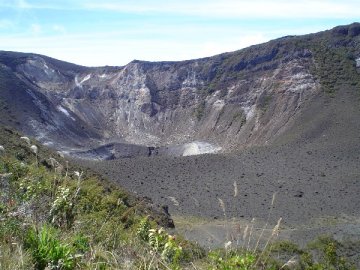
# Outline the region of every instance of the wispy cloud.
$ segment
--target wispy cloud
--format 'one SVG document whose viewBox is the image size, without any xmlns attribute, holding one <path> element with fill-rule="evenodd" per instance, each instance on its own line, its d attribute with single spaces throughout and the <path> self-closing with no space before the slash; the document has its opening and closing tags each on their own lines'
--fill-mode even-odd
<svg viewBox="0 0 360 270">
<path fill-rule="evenodd" d="M 138 59 L 152 61 L 168 61 L 183 60 L 204 57 L 216 54 L 239 49 L 259 42 L 266 41 L 266 37 L 260 34 L 248 35 L 225 40 L 218 42 L 207 40 L 189 43 L 186 39 L 179 40 L 171 39 L 155 39 L 139 38 L 135 40 L 121 38 L 121 35 L 113 35 L 102 33 L 93 33 L 93 35 L 86 34 L 82 35 L 72 35 L 64 34 L 61 39 L 57 36 L 33 36 L 17 35 L 0 37 L 0 44 L 2 44 L 2 49 L 38 53 L 47 55 L 74 63 L 91 66 L 98 65 L 123 65 L 134 59 Z"/>
<path fill-rule="evenodd" d="M 180 60 L 204 57 L 239 49 L 285 35 L 302 34 L 328 29 L 341 23 L 345 24 L 360 18 L 360 1 L 350 0 L 337 1 L 333 0 L 311 0 L 295 1 L 275 0 L 271 1 L 259 0 L 185 0 L 181 1 L 169 0 L 139 0 L 135 2 L 131 0 L 64 0 L 60 1 L 36 0 L 0 0 L 0 49 L 40 53 L 64 60 L 85 65 L 123 65 L 134 59 L 155 61 L 168 60 Z"/>
<path fill-rule="evenodd" d="M 153 13 L 178 14 L 208 17 L 259 18 L 292 18 L 358 18 L 360 14 L 360 1 L 314 0 L 294 1 L 276 0 L 272 1 L 256 0 L 226 0 L 220 1 L 216 0 L 184 1 L 144 1 L 138 0 L 135 5 L 132 1 L 111 1 L 79 1 L 84 8 L 93 9 L 101 9 L 121 12 L 134 13 Z"/>
<path fill-rule="evenodd" d="M 360 1 L 356 0 L 345 0 L 341 1 L 335 0 L 305 0 L 299 1 L 277 0 L 270 1 L 262 0 L 200 0 L 196 1 L 190 0 L 177 1 L 171 0 L 154 0 L 152 1 L 140 0 L 135 1 L 131 0 L 105 0 L 101 1 L 95 0 L 66 0 L 60 1 L 36 0 L 18 0 L 13 2 L 5 0 L 0 0 L 0 6 L 27 9 L 48 9 L 71 10 L 105 10 L 113 12 L 140 14 L 163 14 L 170 15 L 172 14 L 213 18 L 235 18 L 239 19 L 256 18 L 262 19 L 267 18 L 277 19 L 282 18 L 287 18 L 291 19 L 298 18 L 327 18 L 331 19 L 338 18 L 352 18 L 356 19 L 360 17 Z"/>
<path fill-rule="evenodd" d="M 10 20 L 5 19 L 1 19 L 0 22 L 0 29 L 8 29 L 13 27 L 14 25 L 14 23 Z"/>
<path fill-rule="evenodd" d="M 66 28 L 62 25 L 56 24 L 52 26 L 52 30 L 56 33 L 59 33 L 63 35 L 67 33 Z"/>
<path fill-rule="evenodd" d="M 9 0 L 0 0 L 0 7 L 4 7 L 8 8 L 28 10 L 33 9 L 44 9 L 65 10 L 78 9 L 81 7 L 77 7 L 77 0 L 75 0 L 71 2 L 71 0 L 56 1 L 40 0 L 13 0 L 15 1 Z M 81 0 L 79 3 L 80 4 Z"/>
<path fill-rule="evenodd" d="M 17 0 L 16 3 L 16 5 L 14 5 L 18 8 L 23 9 L 27 9 L 31 7 L 29 3 L 25 0 Z"/>
</svg>

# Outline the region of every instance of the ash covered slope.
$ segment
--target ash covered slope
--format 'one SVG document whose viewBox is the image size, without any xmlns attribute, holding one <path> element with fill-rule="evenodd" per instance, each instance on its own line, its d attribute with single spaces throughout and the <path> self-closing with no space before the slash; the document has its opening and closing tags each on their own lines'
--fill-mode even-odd
<svg viewBox="0 0 360 270">
<path fill-rule="evenodd" d="M 357 68 L 360 64 L 360 24 L 337 27 L 329 31 L 303 36 L 282 38 L 234 52 L 201 59 L 178 62 L 154 62 L 134 61 L 123 67 L 108 67 L 90 68 L 78 66 L 39 55 L 0 52 L 1 89 L 0 94 L 2 123 L 15 125 L 26 133 L 32 135 L 45 142 L 74 147 L 100 144 L 111 141 L 156 146 L 190 143 L 194 141 L 206 141 L 229 151 L 253 145 L 268 145 L 294 127 L 295 120 L 303 113 L 304 104 L 313 102 L 321 92 L 340 93 L 345 85 L 356 91 L 360 84 L 360 76 Z"/>
<path fill-rule="evenodd" d="M 208 218 L 220 218 L 224 215 L 217 203 L 220 197 L 226 206 L 227 218 L 244 218 L 249 221 L 254 217 L 266 221 L 272 196 L 277 193 L 276 205 L 271 217 L 273 224 L 281 215 L 288 226 L 297 226 L 312 225 L 303 233 L 296 230 L 292 232 L 299 239 L 313 239 L 317 233 L 333 232 L 328 230 L 329 225 L 325 220 L 333 219 L 345 224 L 334 229 L 338 237 L 347 236 L 358 239 L 360 176 L 359 164 L 360 156 L 360 83 L 359 42 L 360 26 L 356 25 L 338 27 L 330 31 L 303 37 L 294 37 L 282 39 L 273 43 L 284 42 L 288 48 L 293 43 L 295 47 L 309 48 L 309 73 L 315 80 L 316 88 L 309 94 L 306 89 L 300 94 L 288 88 L 279 93 L 275 90 L 294 83 L 285 76 L 272 81 L 278 85 L 270 88 L 271 98 L 262 99 L 261 95 L 255 97 L 255 117 L 259 118 L 258 129 L 248 121 L 244 124 L 243 129 L 254 127 L 250 137 L 239 137 L 239 141 L 249 139 L 242 146 L 252 146 L 247 149 L 227 154 L 207 155 L 188 157 L 164 157 L 123 159 L 100 162 L 85 162 L 89 166 L 130 190 L 140 195 L 149 195 L 156 203 L 169 205 L 169 213 L 184 216 L 202 216 Z M 271 135 L 271 123 L 276 124 L 286 120 L 285 116 L 289 117 L 282 131 L 272 135 L 266 145 L 266 134 Z M 278 57 L 273 60 L 253 67 L 258 68 L 262 65 L 285 60 Z M 293 103 L 283 101 L 298 94 L 298 98 Z M 252 74 L 266 74 L 270 69 L 252 72 Z M 316 233 L 314 229 L 318 220 L 322 228 Z M 239 195 L 235 196 L 234 182 L 238 188 Z M 242 70 L 238 74 L 246 74 L 250 75 L 250 71 Z M 280 108 L 284 109 L 278 114 L 274 113 Z M 298 88 L 305 87 L 300 84 Z M 203 117 L 208 117 L 206 112 Z"/>
<path fill-rule="evenodd" d="M 98 140 L 102 138 L 101 134 L 96 126 L 81 119 L 78 116 L 62 107 L 61 102 L 62 98 L 60 94 L 51 90 L 56 86 L 59 88 L 67 88 L 71 79 L 76 73 L 88 69 L 86 68 L 63 62 L 50 58 L 33 54 L 29 54 L 10 52 L 0 52 L 0 124 L 12 126 L 28 135 L 34 136 L 43 143 L 47 143 L 56 147 L 62 144 L 69 145 L 77 145 L 85 138 Z M 42 81 L 48 81 L 45 88 Z"/>
</svg>

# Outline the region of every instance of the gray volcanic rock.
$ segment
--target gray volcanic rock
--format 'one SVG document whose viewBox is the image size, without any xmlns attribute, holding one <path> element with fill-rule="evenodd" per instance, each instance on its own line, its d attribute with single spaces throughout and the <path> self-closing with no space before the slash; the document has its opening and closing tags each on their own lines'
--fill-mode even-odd
<svg viewBox="0 0 360 270">
<path fill-rule="evenodd" d="M 70 155 L 82 158 L 77 160 L 138 195 L 150 197 L 157 205 L 169 205 L 169 213 L 183 216 L 198 216 L 219 220 L 223 215 L 218 199 L 225 203 L 227 218 L 250 220 L 255 217 L 265 222 L 269 213 L 272 194 L 277 194 L 270 221 L 273 225 L 281 215 L 288 229 L 299 238 L 311 239 L 321 232 L 307 231 L 306 235 L 291 229 L 311 224 L 320 219 L 323 227 L 330 220 L 355 220 L 340 235 L 358 240 L 359 214 L 360 106 L 360 23 L 355 23 L 315 34 L 285 37 L 241 50 L 206 58 L 179 62 L 148 62 L 135 60 L 123 67 L 83 67 L 39 55 L 8 52 L 0 52 L 0 125 L 10 125 Z M 101 159 L 104 161 L 90 161 L 86 159 Z M 194 156 L 208 153 L 219 154 Z M 239 192 L 234 191 L 235 182 Z"/>
<path fill-rule="evenodd" d="M 276 198 L 271 217 L 271 224 L 275 224 L 281 216 L 285 225 L 292 227 L 311 223 L 318 219 L 337 219 L 341 217 L 352 218 L 359 224 L 360 186 L 360 122 L 359 95 L 350 91 L 342 95 L 341 102 L 332 102 L 333 99 L 325 94 L 317 97 L 316 102 L 306 105 L 304 114 L 297 120 L 292 130 L 282 135 L 270 146 L 253 147 L 229 154 L 204 155 L 187 157 L 156 156 L 152 158 L 138 157 L 130 159 L 107 160 L 102 162 L 88 161 L 79 161 L 84 165 L 90 167 L 129 190 L 141 196 L 149 196 L 156 204 L 169 205 L 169 212 L 173 215 L 190 216 L 200 216 L 213 219 L 222 219 L 224 214 L 217 199 L 221 198 L 226 207 L 227 219 L 244 219 L 249 221 L 253 218 L 265 221 L 271 207 L 272 196 L 276 192 Z M 359 239 L 359 233 L 353 232 L 355 238 Z M 235 193 L 234 182 L 238 187 Z"/>
<path fill-rule="evenodd" d="M 0 52 L 1 89 L 0 100 L 4 105 L 1 109 L 1 123 L 11 125 L 58 149 L 80 151 L 114 142 L 155 147 L 169 147 L 173 145 L 192 148 L 191 153 L 202 152 L 196 142 L 210 144 L 209 148 L 228 152 L 256 145 L 268 145 L 290 129 L 295 121 L 303 112 L 304 104 L 311 102 L 322 90 L 332 93 L 340 88 L 344 82 L 355 86 L 360 81 L 356 66 L 360 56 L 358 24 L 335 28 L 321 33 L 297 37 L 285 37 L 238 51 L 201 59 L 178 62 L 148 62 L 135 60 L 123 67 L 105 67 L 89 68 L 75 65 L 39 55 L 8 52 Z"/>
</svg>

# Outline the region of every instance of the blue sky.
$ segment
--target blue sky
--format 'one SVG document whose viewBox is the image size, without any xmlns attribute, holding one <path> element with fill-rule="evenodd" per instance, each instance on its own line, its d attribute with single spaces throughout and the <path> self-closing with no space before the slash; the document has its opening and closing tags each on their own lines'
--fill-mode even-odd
<svg viewBox="0 0 360 270">
<path fill-rule="evenodd" d="M 173 1 L 154 0 L 150 1 L 140 0 L 66 0 L 62 1 L 28 0 L 0 0 L 0 50 L 5 50 L 40 53 L 66 61 L 89 66 L 112 65 L 124 65 L 134 59 L 154 61 L 193 59 L 236 50 L 286 35 L 299 35 L 328 29 L 337 25 L 348 24 L 360 20 L 360 0 L 315 0 L 295 1 L 275 0 L 271 1 L 261 0 L 191 0 Z"/>
</svg>

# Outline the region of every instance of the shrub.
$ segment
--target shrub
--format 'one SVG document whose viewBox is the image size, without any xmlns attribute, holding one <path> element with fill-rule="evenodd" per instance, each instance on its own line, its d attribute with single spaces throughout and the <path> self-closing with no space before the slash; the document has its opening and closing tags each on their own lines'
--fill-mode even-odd
<svg viewBox="0 0 360 270">
<path fill-rule="evenodd" d="M 70 224 L 72 220 L 72 216 L 71 212 L 72 208 L 72 203 L 70 199 L 70 190 L 69 188 L 60 186 L 57 191 L 56 193 L 56 197 L 52 205 L 50 210 L 50 214 L 51 222 L 60 226 L 65 222 Z"/>
<path fill-rule="evenodd" d="M 234 252 L 230 252 L 230 254 L 226 254 L 225 256 L 219 251 L 213 251 L 209 253 L 209 257 L 212 263 L 212 269 L 215 270 L 245 270 L 256 269 L 255 266 L 256 258 L 253 254 L 248 252 L 242 253 Z"/>
<path fill-rule="evenodd" d="M 151 228 L 151 226 L 148 217 L 146 217 L 140 221 L 139 226 L 136 233 L 139 238 L 144 241 L 147 242 L 149 241 L 149 231 Z"/>
<path fill-rule="evenodd" d="M 178 269 L 180 260 L 183 255 L 182 247 L 176 242 L 175 236 L 169 235 L 163 228 L 157 229 L 152 229 L 150 222 L 148 217 L 141 220 L 136 233 L 139 238 L 144 241 L 148 243 L 153 251 L 159 254 L 164 261 L 171 264 L 173 269 Z"/>
<path fill-rule="evenodd" d="M 39 231 L 35 229 L 30 229 L 27 236 L 25 240 L 25 246 L 30 252 L 32 256 L 36 268 L 41 270 L 47 267 L 51 269 L 65 269 L 63 270 L 73 269 L 75 266 L 75 262 L 72 248 L 68 245 L 62 244 L 57 238 L 56 230 L 50 226 L 44 225 Z"/>
</svg>

